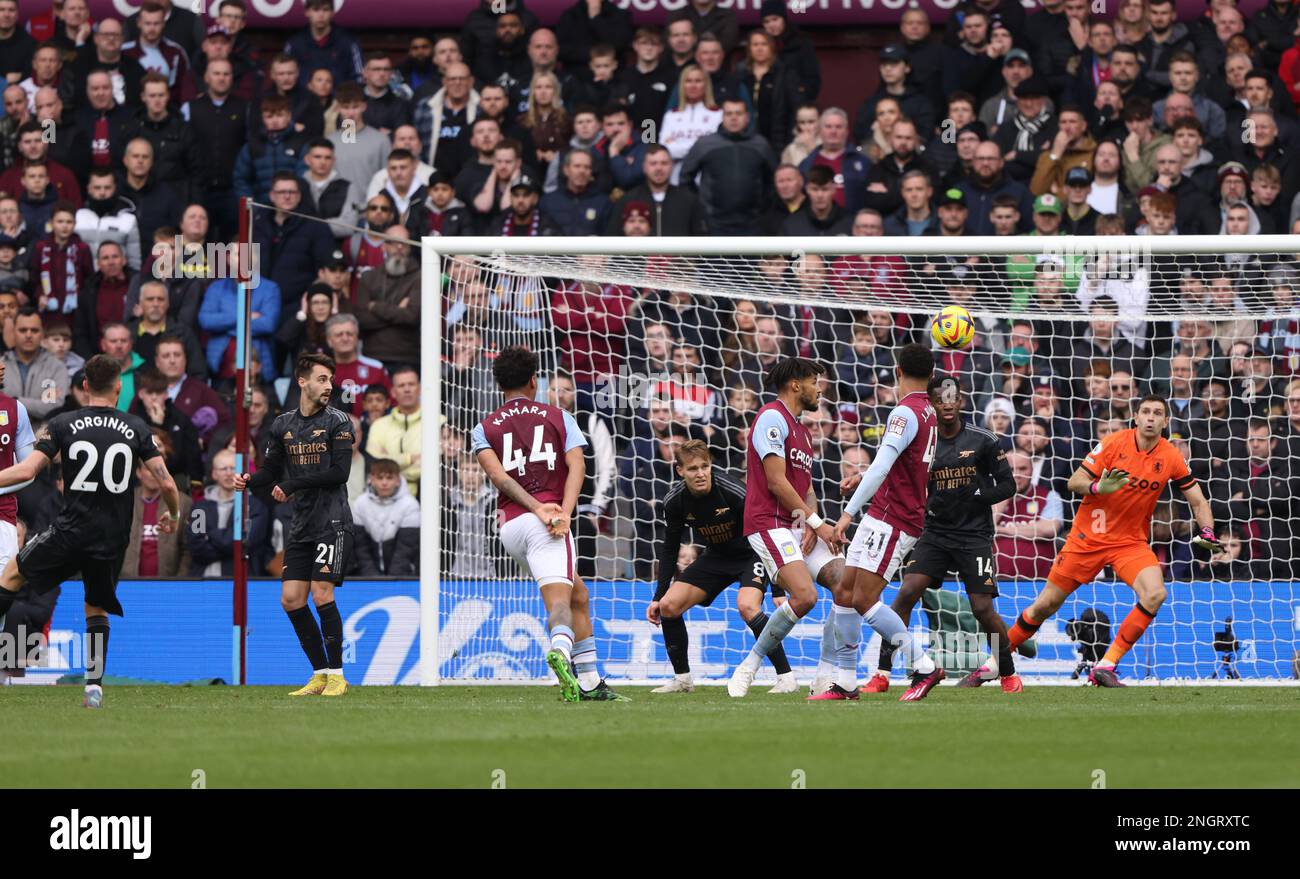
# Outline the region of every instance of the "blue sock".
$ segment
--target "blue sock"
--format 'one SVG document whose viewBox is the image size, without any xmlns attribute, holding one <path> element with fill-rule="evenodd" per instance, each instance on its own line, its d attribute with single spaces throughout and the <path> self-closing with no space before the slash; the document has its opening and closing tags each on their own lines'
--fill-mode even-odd
<svg viewBox="0 0 1300 879">
<path fill-rule="evenodd" d="M 594 636 L 589 636 L 574 643 L 572 657 L 580 687 L 584 690 L 591 690 L 600 684 L 600 677 L 597 670 L 597 654 Z"/>
</svg>

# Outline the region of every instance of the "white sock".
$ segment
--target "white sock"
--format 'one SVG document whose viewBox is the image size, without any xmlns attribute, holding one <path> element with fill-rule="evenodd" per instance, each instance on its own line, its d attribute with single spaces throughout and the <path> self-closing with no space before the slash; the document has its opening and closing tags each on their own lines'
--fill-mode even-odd
<svg viewBox="0 0 1300 879">
<path fill-rule="evenodd" d="M 328 668 L 324 670 L 325 675 L 342 676 L 343 672 L 341 668 L 336 669 L 332 668 Z"/>
</svg>

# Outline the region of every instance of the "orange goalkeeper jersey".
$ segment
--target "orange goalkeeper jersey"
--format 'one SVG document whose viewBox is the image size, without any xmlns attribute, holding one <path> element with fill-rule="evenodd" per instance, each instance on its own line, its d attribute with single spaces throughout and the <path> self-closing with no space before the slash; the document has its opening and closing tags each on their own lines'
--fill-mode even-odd
<svg viewBox="0 0 1300 879">
<path fill-rule="evenodd" d="M 1069 540 L 1075 547 L 1093 549 L 1103 546 L 1130 543 L 1149 543 L 1151 517 L 1167 482 L 1182 490 L 1196 483 L 1186 463 L 1174 445 L 1161 436 L 1153 448 L 1144 452 L 1138 448 L 1136 428 L 1113 433 L 1091 450 L 1082 463 L 1082 468 L 1096 480 L 1107 469 L 1120 469 L 1129 472 L 1129 482 L 1124 488 L 1107 495 L 1089 495 L 1084 498 L 1075 517 Z"/>
</svg>

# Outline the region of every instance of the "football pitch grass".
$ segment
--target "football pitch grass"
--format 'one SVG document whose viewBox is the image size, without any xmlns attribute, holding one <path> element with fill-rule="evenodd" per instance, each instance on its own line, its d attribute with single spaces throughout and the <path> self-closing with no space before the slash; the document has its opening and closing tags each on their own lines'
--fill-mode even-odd
<svg viewBox="0 0 1300 879">
<path fill-rule="evenodd" d="M 651 695 L 647 688 L 621 688 L 634 702 L 563 704 L 549 687 L 353 688 L 343 699 L 288 698 L 288 687 L 108 687 L 105 710 L 82 709 L 80 687 L 7 687 L 0 691 L 0 785 L 7 787 L 127 787 L 190 788 L 200 776 L 208 787 L 605 787 L 1036 787 L 1091 788 L 1102 769 L 1107 788 L 1300 787 L 1300 690 L 1289 688 L 1133 688 L 1106 691 L 1077 687 L 1032 687 L 1015 697 L 988 685 L 976 691 L 943 686 L 922 703 L 898 704 L 901 688 L 857 702 L 805 703 L 803 694 L 774 696 L 757 687 L 746 700 L 731 700 L 722 687 L 702 687 L 692 694 Z"/>
</svg>

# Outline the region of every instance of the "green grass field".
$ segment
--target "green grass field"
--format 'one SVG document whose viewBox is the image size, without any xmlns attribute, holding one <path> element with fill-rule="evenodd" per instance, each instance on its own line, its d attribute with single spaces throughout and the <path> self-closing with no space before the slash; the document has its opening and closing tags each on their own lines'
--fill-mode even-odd
<svg viewBox="0 0 1300 879">
<path fill-rule="evenodd" d="M 1300 787 L 1299 691 L 1287 688 L 1128 688 L 1124 692 L 1058 687 L 1031 688 L 1018 698 L 995 689 L 961 690 L 944 686 L 923 703 L 899 705 L 896 693 L 864 698 L 860 703 L 805 703 L 801 696 L 770 696 L 758 689 L 745 701 L 730 700 L 722 688 L 706 687 L 689 695 L 652 696 L 646 689 L 628 688 L 633 703 L 562 704 L 553 689 L 537 687 L 354 688 L 344 699 L 289 699 L 285 688 L 109 687 L 104 711 L 84 710 L 76 687 L 11 687 L 0 690 L 0 784 L 9 787 L 190 787 L 196 770 L 203 770 L 207 787 L 490 787 L 502 770 L 506 787 L 791 787 L 800 773 L 806 787 L 1090 787 L 1099 768 L 1108 787 Z"/>
</svg>

